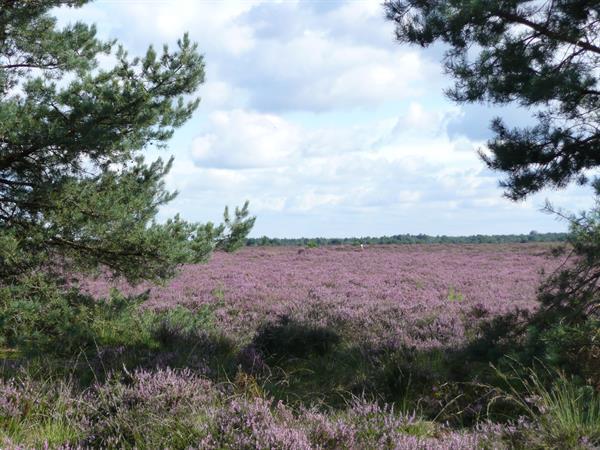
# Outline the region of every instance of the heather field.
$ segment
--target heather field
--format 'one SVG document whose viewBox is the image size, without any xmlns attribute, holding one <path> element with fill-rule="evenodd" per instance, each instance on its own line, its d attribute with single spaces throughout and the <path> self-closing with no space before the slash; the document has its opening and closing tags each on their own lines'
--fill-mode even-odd
<svg viewBox="0 0 600 450">
<path fill-rule="evenodd" d="M 105 278 L 70 280 L 88 295 L 73 293 L 67 308 L 59 299 L 42 304 L 22 300 L 15 311 L 3 311 L 5 333 L 0 389 L 0 442 L 3 448 L 85 448 L 404 449 L 548 448 L 564 446 L 592 449 L 598 432 L 600 401 L 593 393 L 584 397 L 561 372 L 549 369 L 541 376 L 518 362 L 528 351 L 526 324 L 538 306 L 536 286 L 563 261 L 551 256 L 552 244 L 485 245 L 393 245 L 361 247 L 348 246 L 316 248 L 282 247 L 247 247 L 235 253 L 216 252 L 207 264 L 184 266 L 176 277 L 164 285 L 131 285 Z M 567 404 L 581 409 L 583 402 L 594 407 L 588 427 L 565 433 L 560 410 Z M 562 385 L 561 397 L 543 387 L 542 378 Z"/>
<path fill-rule="evenodd" d="M 0 450 L 101 449 L 154 450 L 600 450 L 600 1 L 382 0 L 227 1 L 125 0 L 0 0 Z"/>
<path fill-rule="evenodd" d="M 148 291 L 149 297 L 142 307 L 157 310 L 171 309 L 179 305 L 192 310 L 211 310 L 215 326 L 228 335 L 243 339 L 250 338 L 261 325 L 283 318 L 305 325 L 330 328 L 363 344 L 386 346 L 406 345 L 421 348 L 454 348 L 466 342 L 465 331 L 482 319 L 509 313 L 517 309 L 530 309 L 536 306 L 536 288 L 546 273 L 556 268 L 559 261 L 550 257 L 551 244 L 515 244 L 511 245 L 422 245 L 374 246 L 363 249 L 351 246 L 318 248 L 270 247 L 247 248 L 235 253 L 217 252 L 208 264 L 185 266 L 177 276 L 165 286 L 142 285 L 135 288 L 101 279 L 84 283 L 84 289 L 96 298 L 106 297 L 114 287 L 129 295 Z"/>
</svg>

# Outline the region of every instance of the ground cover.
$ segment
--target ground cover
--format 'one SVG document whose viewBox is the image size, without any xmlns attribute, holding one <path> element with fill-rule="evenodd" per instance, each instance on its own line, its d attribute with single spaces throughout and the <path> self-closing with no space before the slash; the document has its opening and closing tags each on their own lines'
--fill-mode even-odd
<svg viewBox="0 0 600 450">
<path fill-rule="evenodd" d="M 116 447 L 157 448 L 526 448 L 565 445 L 586 448 L 598 444 L 600 402 L 590 383 L 564 376 L 556 368 L 534 373 L 517 360 L 527 349 L 526 318 L 536 311 L 536 285 L 560 264 L 547 244 L 509 245 L 436 245 L 305 248 L 250 247 L 234 254 L 216 253 L 208 264 L 184 266 L 178 276 L 163 286 L 133 286 L 102 278 L 76 282 L 87 294 L 56 295 L 51 302 L 39 302 L 40 285 L 20 294 L 18 304 L 5 303 L 2 313 L 3 346 L 0 391 L 0 439 L 3 447 Z"/>
<path fill-rule="evenodd" d="M 86 291 L 97 298 L 106 297 L 115 286 L 127 294 L 140 294 L 150 288 L 149 297 L 143 307 L 158 310 L 173 308 L 176 304 L 192 309 L 210 308 L 214 313 L 215 324 L 222 330 L 242 337 L 252 333 L 263 322 L 285 316 L 289 319 L 321 326 L 333 326 L 365 341 L 380 343 L 397 341 L 421 347 L 453 346 L 464 342 L 464 325 L 473 325 L 472 314 L 487 317 L 505 314 L 518 308 L 531 309 L 536 306 L 536 289 L 544 274 L 555 269 L 559 262 L 550 256 L 550 244 L 517 245 L 422 245 L 372 246 L 363 250 L 352 246 L 316 248 L 312 249 L 273 247 L 248 248 L 234 254 L 217 253 L 207 265 L 186 265 L 177 277 L 162 288 L 144 284 L 134 289 L 102 278 L 85 284 Z"/>
</svg>

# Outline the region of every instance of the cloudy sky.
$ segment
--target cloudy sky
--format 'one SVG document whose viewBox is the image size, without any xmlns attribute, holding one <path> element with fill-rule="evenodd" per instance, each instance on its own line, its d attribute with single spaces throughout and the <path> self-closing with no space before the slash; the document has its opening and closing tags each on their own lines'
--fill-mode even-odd
<svg viewBox="0 0 600 450">
<path fill-rule="evenodd" d="M 252 235 L 280 237 L 319 236 L 335 237 L 415 233 L 458 235 L 564 230 L 567 225 L 539 211 L 546 198 L 574 212 L 590 206 L 591 190 L 574 186 L 564 191 L 546 191 L 519 204 L 503 199 L 497 184 L 501 175 L 485 169 L 475 151 L 485 146 L 490 118 L 501 113 L 514 125 L 528 121 L 530 113 L 514 109 L 492 110 L 483 106 L 454 105 L 441 94 L 449 84 L 440 66 L 441 48 L 423 50 L 394 43 L 392 25 L 384 20 L 380 0 L 315 1 L 98 0 L 78 10 L 57 10 L 61 23 L 80 21 L 97 24 L 100 37 L 117 39 L 134 55 L 143 55 L 148 45 L 173 44 L 186 30 L 199 45 L 206 61 L 206 82 L 198 91 L 203 102 L 191 120 L 177 131 L 164 156 L 175 155 L 175 164 L 167 184 L 181 194 L 160 213 L 163 218 L 178 212 L 191 221 L 219 220 L 224 204 L 237 205 L 248 199 L 258 220 Z"/>
</svg>

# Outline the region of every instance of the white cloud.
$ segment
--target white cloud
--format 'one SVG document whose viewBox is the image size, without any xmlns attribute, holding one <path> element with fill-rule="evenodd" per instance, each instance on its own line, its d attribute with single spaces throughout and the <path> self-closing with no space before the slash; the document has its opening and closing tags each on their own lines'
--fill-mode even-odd
<svg viewBox="0 0 600 450">
<path fill-rule="evenodd" d="M 224 70 L 224 76 L 250 91 L 250 106 L 263 110 L 277 111 L 294 110 L 320 111 L 341 108 L 362 108 L 415 97 L 423 90 L 423 82 L 437 75 L 431 64 L 421 59 L 417 52 L 397 49 L 384 49 L 366 45 L 337 41 L 337 37 L 321 32 L 307 30 L 287 41 L 258 40 L 253 51 L 242 56 L 242 64 L 249 70 Z"/>
<path fill-rule="evenodd" d="M 283 214 L 331 214 L 337 210 L 374 211 L 390 208 L 405 210 L 440 207 L 440 198 L 448 197 L 447 207 L 454 209 L 468 204 L 473 199 L 500 199 L 498 189 L 483 168 L 474 151 L 465 152 L 464 147 L 470 145 L 473 149 L 478 143 L 466 141 L 464 137 L 451 138 L 444 132 L 415 134 L 412 129 L 398 129 L 396 120 L 386 119 L 352 127 L 302 127 L 276 115 L 242 110 L 220 111 L 212 115 L 207 130 L 195 139 L 190 153 L 197 168 L 192 170 L 187 163 L 183 172 L 174 176 L 180 181 L 190 178 L 188 190 L 243 194 L 250 199 L 256 212 L 278 211 Z M 408 109 L 406 119 L 427 117 L 432 129 L 440 129 L 448 116 L 442 111 L 432 111 L 414 106 Z M 334 142 L 342 143 L 337 149 Z"/>
<path fill-rule="evenodd" d="M 430 109 L 425 108 L 422 104 L 416 101 L 411 101 L 409 105 L 407 113 L 399 118 L 397 122 L 395 131 L 398 133 L 408 133 L 422 135 L 425 133 L 433 137 L 446 132 L 447 125 L 452 121 L 461 116 L 461 112 L 460 108 L 446 105 L 442 108 Z"/>
<path fill-rule="evenodd" d="M 157 39 L 171 41 L 180 37 L 186 31 L 198 42 L 203 50 L 216 54 L 220 52 L 237 55 L 254 47 L 253 31 L 252 26 L 238 23 L 236 19 L 261 1 L 246 0 L 242 2 L 238 1 L 203 2 L 192 0 L 178 0 L 173 2 L 163 1 L 154 3 L 150 2 L 124 2 L 119 12 L 127 17 L 135 27 L 132 31 L 145 36 L 152 36 L 153 40 Z"/>
<path fill-rule="evenodd" d="M 201 98 L 200 111 L 212 111 L 225 108 L 235 108 L 240 100 L 244 98 L 245 92 L 242 90 L 225 82 L 218 80 L 218 76 L 214 76 L 210 71 L 210 67 L 208 67 L 207 74 L 207 80 L 201 88 Z"/>
<path fill-rule="evenodd" d="M 196 138 L 192 145 L 192 155 L 198 165 L 210 167 L 249 168 L 278 166 L 286 163 L 298 152 L 300 139 L 299 131 L 296 126 L 275 115 L 250 113 L 242 110 L 214 112 L 210 117 L 210 131 Z"/>
<path fill-rule="evenodd" d="M 452 234 L 508 232 L 565 228 L 538 212 L 545 193 L 517 205 L 502 198 L 496 182 L 501 175 L 487 171 L 475 152 L 485 144 L 489 110 L 452 105 L 441 94 L 446 81 L 438 62 L 428 59 L 437 51 L 427 52 L 394 43 L 392 24 L 384 20 L 380 1 L 315 2 L 256 0 L 234 1 L 103 1 L 60 13 L 62 23 L 77 20 L 97 23 L 101 37 L 117 37 L 132 54 L 142 54 L 149 44 L 173 43 L 187 30 L 206 57 L 206 80 L 199 93 L 203 102 L 193 119 L 175 135 L 175 163 L 167 183 L 181 195 L 160 213 L 165 217 L 178 211 L 191 220 L 218 220 L 225 204 L 236 205 L 248 198 L 258 219 L 255 235 L 290 236 L 391 234 L 404 232 Z M 551 195 L 559 205 L 573 205 L 582 210 L 588 203 L 589 193 L 572 188 Z M 521 121 L 528 114 L 517 115 L 506 109 L 506 114 Z"/>
<path fill-rule="evenodd" d="M 267 112 L 294 110 L 324 111 L 339 108 L 364 108 L 418 96 L 432 83 L 437 83 L 441 80 L 439 66 L 425 59 L 418 50 L 400 47 L 393 40 L 393 25 L 384 21 L 380 2 L 350 2 L 334 4 L 325 12 L 303 2 L 254 0 L 240 1 L 207 1 L 181 0 L 152 2 L 130 1 L 121 3 L 108 1 L 76 10 L 63 8 L 60 14 L 64 21 L 81 19 L 100 22 L 103 37 L 119 37 L 133 53 L 141 54 L 151 42 L 158 47 L 166 42 L 171 45 L 187 31 L 205 55 L 207 66 L 207 84 L 203 91 L 209 105 L 217 108 L 234 107 L 258 109 Z"/>
</svg>

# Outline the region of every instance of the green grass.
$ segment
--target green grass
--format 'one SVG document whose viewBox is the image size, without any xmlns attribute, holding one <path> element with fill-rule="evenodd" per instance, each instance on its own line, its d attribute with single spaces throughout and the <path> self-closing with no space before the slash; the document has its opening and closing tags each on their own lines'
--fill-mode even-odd
<svg viewBox="0 0 600 450">
<path fill-rule="evenodd" d="M 464 295 L 452 286 L 451 286 L 448 291 L 448 295 L 447 297 L 448 301 L 453 302 L 461 302 L 465 299 Z"/>
<path fill-rule="evenodd" d="M 43 448 L 46 443 L 51 448 L 71 442 L 75 442 L 82 437 L 81 431 L 74 425 L 73 421 L 66 418 L 55 417 L 49 418 L 37 418 L 24 422 L 8 424 L 2 424 L 0 431 L 0 444 L 4 440 L 9 440 L 9 442 L 18 443 L 23 446 L 35 448 Z"/>
<path fill-rule="evenodd" d="M 4 439 L 30 447 L 38 447 L 47 441 L 51 446 L 82 439 L 75 410 L 62 399 L 80 399 L 85 389 L 138 368 L 154 369 L 158 366 L 189 369 L 207 378 L 236 398 L 251 399 L 259 397 L 274 403 L 280 401 L 296 412 L 312 407 L 332 418 L 343 417 L 350 403 L 357 398 L 380 404 L 393 404 L 395 413 L 409 415 L 417 411 L 420 419 L 402 425 L 401 433 L 422 438 L 438 437 L 442 423 L 469 429 L 485 418 L 514 423 L 520 414 L 528 417 L 531 425 L 506 439 L 517 448 L 577 448 L 585 438 L 594 444 L 600 444 L 600 394 L 582 381 L 554 369 L 517 367 L 512 372 L 490 371 L 490 346 L 498 336 L 503 337 L 506 323 L 494 328 L 492 321 L 487 334 L 478 329 L 472 329 L 472 341 L 480 343 L 460 349 L 375 348 L 355 342 L 343 323 L 325 326 L 297 322 L 287 317 L 257 326 L 254 336 L 228 336 L 218 328 L 215 313 L 222 303 L 224 292 L 221 288 L 212 293 L 217 301 L 193 310 L 180 306 L 164 311 L 155 311 L 139 308 L 144 298 L 126 298 L 115 292 L 106 301 L 94 302 L 83 296 L 51 296 L 48 302 L 28 296 L 0 304 L 0 331 L 3 337 L 0 353 L 1 378 L 22 377 L 38 382 L 35 400 L 19 420 L 0 417 L 0 447 Z M 134 415 L 128 424 L 115 422 L 116 428 L 127 425 L 134 433 L 127 442 L 139 442 L 139 447 L 166 446 L 185 447 L 187 427 L 194 425 L 199 438 L 208 431 L 202 427 L 204 410 L 193 410 L 199 417 L 157 418 L 150 413 L 139 417 L 152 425 L 136 424 Z M 380 417 L 360 430 L 364 442 L 376 442 Z M 259 355 L 262 363 L 257 368 L 245 366 L 242 356 L 249 348 Z M 414 325 L 425 329 L 436 321 L 436 316 L 430 315 Z M 448 300 L 461 302 L 465 296 L 450 287 Z M 575 343 L 596 335 L 593 328 Z M 566 343 L 565 334 L 567 329 L 554 339 Z"/>
<path fill-rule="evenodd" d="M 279 358 L 268 364 L 274 368 L 264 379 L 263 390 L 277 400 L 282 400 L 291 405 L 318 405 L 336 408 L 343 408 L 350 397 L 367 389 L 372 368 L 360 350 L 344 344 L 326 354 L 320 355 L 310 355 L 305 357 Z"/>
<path fill-rule="evenodd" d="M 579 448 L 582 442 L 587 441 L 595 445 L 600 445 L 600 394 L 592 387 L 567 376 L 562 372 L 551 368 L 543 367 L 536 370 L 515 367 L 513 375 L 498 373 L 505 382 L 506 388 L 498 393 L 496 399 L 512 403 L 520 409 L 536 425 L 535 430 L 528 437 L 533 445 L 548 446 L 554 448 Z"/>
</svg>

